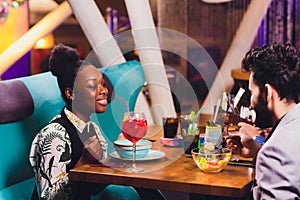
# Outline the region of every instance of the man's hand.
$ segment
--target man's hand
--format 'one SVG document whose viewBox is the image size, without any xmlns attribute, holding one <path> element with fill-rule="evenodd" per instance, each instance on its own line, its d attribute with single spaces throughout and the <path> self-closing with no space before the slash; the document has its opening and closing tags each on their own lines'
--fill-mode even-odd
<svg viewBox="0 0 300 200">
<path fill-rule="evenodd" d="M 238 125 L 240 126 L 239 133 L 239 135 L 229 136 L 226 140 L 226 146 L 231 149 L 233 153 L 240 155 L 243 157 L 247 158 L 251 157 L 255 157 L 261 146 L 254 140 L 253 141 L 253 137 L 259 135 L 259 129 L 256 127 L 246 123 L 240 122 Z"/>
</svg>

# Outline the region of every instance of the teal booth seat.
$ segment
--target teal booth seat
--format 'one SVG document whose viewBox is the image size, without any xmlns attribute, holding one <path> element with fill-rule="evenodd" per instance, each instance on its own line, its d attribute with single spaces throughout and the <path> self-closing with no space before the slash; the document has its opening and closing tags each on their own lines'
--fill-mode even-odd
<svg viewBox="0 0 300 200">
<path fill-rule="evenodd" d="M 0 82 L 0 97 L 1 101 L 0 110 L 0 199 L 10 200 L 11 199 L 30 199 L 31 194 L 35 183 L 33 172 L 29 162 L 29 153 L 32 141 L 35 136 L 56 114 L 60 113 L 65 104 L 62 99 L 55 77 L 49 72 L 41 74 Z M 137 97 L 145 81 L 143 70 L 139 62 L 135 61 L 128 61 L 128 62 L 110 67 L 100 69 L 108 78 L 113 88 L 113 96 L 117 95 L 127 101 L 130 111 L 134 109 Z M 117 138 L 121 131 L 121 122 L 124 112 L 127 110 L 125 105 L 117 99 L 112 97 L 112 101 L 108 104 L 106 113 L 92 115 L 92 118 L 100 127 L 104 135 L 110 144 L 110 150 L 112 150 L 112 142 Z M 112 191 L 123 190 L 127 187 L 112 187 Z"/>
</svg>

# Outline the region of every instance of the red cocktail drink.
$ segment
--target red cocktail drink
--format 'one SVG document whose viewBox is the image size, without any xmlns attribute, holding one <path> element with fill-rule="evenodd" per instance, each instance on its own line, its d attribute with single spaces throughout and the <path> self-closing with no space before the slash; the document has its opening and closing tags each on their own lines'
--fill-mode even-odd
<svg viewBox="0 0 300 200">
<path fill-rule="evenodd" d="M 136 149 L 136 143 L 140 140 L 146 135 L 147 129 L 147 121 L 145 116 L 143 113 L 133 112 L 128 112 L 130 113 L 125 113 L 122 122 L 122 133 L 126 139 L 127 139 L 133 143 L 133 160 L 132 167 L 128 168 L 127 171 L 130 172 L 140 172 L 144 170 L 143 168 L 137 168 L 135 163 Z"/>
<path fill-rule="evenodd" d="M 122 132 L 125 138 L 132 142 L 132 143 L 136 143 L 137 142 L 145 136 L 147 131 L 147 123 L 146 119 L 142 118 L 140 119 L 136 119 L 132 118 L 134 119 L 128 119 L 122 122 Z"/>
</svg>

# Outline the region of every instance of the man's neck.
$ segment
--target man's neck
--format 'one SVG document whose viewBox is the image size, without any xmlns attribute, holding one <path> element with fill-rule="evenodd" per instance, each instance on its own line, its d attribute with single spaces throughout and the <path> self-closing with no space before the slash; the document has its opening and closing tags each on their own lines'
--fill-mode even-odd
<svg viewBox="0 0 300 200">
<path fill-rule="evenodd" d="M 274 112 L 277 120 L 279 119 L 287 113 L 295 106 L 296 106 L 296 103 L 294 102 L 288 102 L 284 99 L 285 100 L 282 100 L 278 102 L 274 105 Z"/>
</svg>

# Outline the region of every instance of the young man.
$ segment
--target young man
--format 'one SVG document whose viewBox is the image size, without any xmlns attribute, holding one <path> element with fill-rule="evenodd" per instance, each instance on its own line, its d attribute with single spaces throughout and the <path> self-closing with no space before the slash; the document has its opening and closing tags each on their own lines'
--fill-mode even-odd
<svg viewBox="0 0 300 200">
<path fill-rule="evenodd" d="M 300 151 L 300 106 L 299 102 L 300 96 L 300 58 L 299 53 L 294 47 L 289 44 L 277 43 L 272 44 L 266 45 L 261 48 L 255 48 L 249 51 L 245 56 L 242 62 L 242 71 L 250 72 L 249 85 L 249 89 L 251 93 L 251 106 L 256 110 L 258 122 L 265 122 L 270 119 L 273 123 L 273 129 L 269 134 L 266 143 L 261 146 L 254 142 L 254 140 L 245 133 L 241 137 L 242 147 L 237 146 L 229 140 L 227 145 L 233 148 L 234 152 L 246 157 L 256 156 L 256 172 L 254 184 L 252 190 L 252 199 L 300 199 L 300 174 L 297 172 L 300 165 L 300 158 L 298 155 Z M 262 113 L 264 117 L 259 117 Z"/>
</svg>

